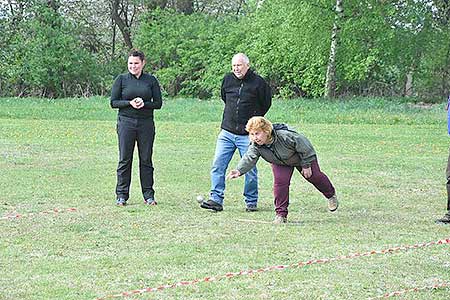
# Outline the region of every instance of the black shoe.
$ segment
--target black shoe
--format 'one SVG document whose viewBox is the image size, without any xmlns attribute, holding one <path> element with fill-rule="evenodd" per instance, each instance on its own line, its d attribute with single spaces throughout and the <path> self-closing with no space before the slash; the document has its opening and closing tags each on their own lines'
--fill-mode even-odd
<svg viewBox="0 0 450 300">
<path fill-rule="evenodd" d="M 450 211 L 448 212 L 441 218 L 437 220 L 436 219 L 436 223 L 441 224 L 450 224 Z"/>
<path fill-rule="evenodd" d="M 126 205 L 126 201 L 128 201 L 124 198 L 117 198 L 116 201 L 116 205 L 119 206 L 124 206 Z"/>
<path fill-rule="evenodd" d="M 218 203 L 213 201 L 214 200 L 208 200 L 207 202 L 203 201 L 200 206 L 201 208 L 208 209 L 216 211 L 221 211 L 223 210 L 223 206 Z"/>
<path fill-rule="evenodd" d="M 153 206 L 158 204 L 157 203 L 155 199 L 153 198 L 155 197 L 149 197 L 148 199 L 144 199 L 144 203 L 147 205 Z"/>
<path fill-rule="evenodd" d="M 246 212 L 253 212 L 258 211 L 257 205 L 255 204 L 248 204 L 246 207 Z"/>
</svg>

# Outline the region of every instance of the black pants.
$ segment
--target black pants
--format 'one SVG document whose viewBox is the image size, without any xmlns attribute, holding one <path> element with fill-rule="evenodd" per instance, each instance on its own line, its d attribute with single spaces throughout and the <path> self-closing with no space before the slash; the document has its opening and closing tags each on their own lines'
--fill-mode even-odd
<svg viewBox="0 0 450 300">
<path fill-rule="evenodd" d="M 117 180 L 116 193 L 117 197 L 128 199 L 129 195 L 134 147 L 137 141 L 139 157 L 139 170 L 141 187 L 144 200 L 154 196 L 154 191 L 153 186 L 154 182 L 153 175 L 154 170 L 152 162 L 153 143 L 155 136 L 155 128 L 153 119 L 138 119 L 121 116 L 118 116 L 117 127 L 119 150 L 119 161 L 117 171 Z"/>
<path fill-rule="evenodd" d="M 447 209 L 450 213 L 450 148 L 449 151 L 449 155 L 448 159 L 446 172 L 447 182 L 447 201 Z"/>
</svg>

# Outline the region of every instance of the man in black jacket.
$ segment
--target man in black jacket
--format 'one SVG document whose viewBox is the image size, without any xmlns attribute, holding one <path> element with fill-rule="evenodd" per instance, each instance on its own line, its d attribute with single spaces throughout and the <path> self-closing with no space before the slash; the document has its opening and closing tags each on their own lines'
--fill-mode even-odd
<svg viewBox="0 0 450 300">
<path fill-rule="evenodd" d="M 271 93 L 270 88 L 263 78 L 250 69 L 250 63 L 248 57 L 242 53 L 238 53 L 232 57 L 232 72 L 225 75 L 221 88 L 221 97 L 225 104 L 221 126 L 221 130 L 217 139 L 215 155 L 211 172 L 211 189 L 208 200 L 201 203 L 201 207 L 215 211 L 222 211 L 224 195 L 226 170 L 237 148 L 241 157 L 245 154 L 249 145 L 249 141 L 248 134 L 245 130 L 245 126 L 248 120 L 254 116 L 265 116 L 271 105 Z M 244 198 L 246 205 L 246 211 L 257 211 L 258 190 L 257 173 L 256 167 L 245 175 Z"/>
</svg>

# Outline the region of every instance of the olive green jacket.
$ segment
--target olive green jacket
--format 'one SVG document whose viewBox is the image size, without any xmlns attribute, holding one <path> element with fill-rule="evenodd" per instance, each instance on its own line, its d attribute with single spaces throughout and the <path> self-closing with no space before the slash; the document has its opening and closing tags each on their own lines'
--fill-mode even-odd
<svg viewBox="0 0 450 300">
<path fill-rule="evenodd" d="M 312 161 L 317 159 L 315 151 L 310 141 L 305 136 L 290 129 L 275 129 L 272 131 L 273 141 L 271 144 L 259 145 L 252 141 L 247 151 L 238 163 L 237 170 L 243 175 L 254 167 L 260 157 L 269 162 L 274 164 L 306 168 L 310 167 Z"/>
</svg>

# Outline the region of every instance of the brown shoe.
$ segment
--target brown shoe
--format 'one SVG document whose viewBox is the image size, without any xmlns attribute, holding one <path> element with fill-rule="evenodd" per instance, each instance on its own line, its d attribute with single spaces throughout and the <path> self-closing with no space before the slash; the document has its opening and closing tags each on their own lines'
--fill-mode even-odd
<svg viewBox="0 0 450 300">
<path fill-rule="evenodd" d="M 276 224 L 280 224 L 287 223 L 287 217 L 279 216 L 281 215 L 276 215 L 274 221 L 271 223 Z"/>
<path fill-rule="evenodd" d="M 333 197 L 328 198 L 328 208 L 330 212 L 333 212 L 337 210 L 339 203 L 338 205 L 338 200 L 336 194 L 332 196 Z"/>
</svg>

